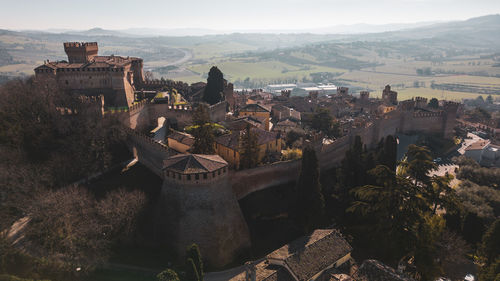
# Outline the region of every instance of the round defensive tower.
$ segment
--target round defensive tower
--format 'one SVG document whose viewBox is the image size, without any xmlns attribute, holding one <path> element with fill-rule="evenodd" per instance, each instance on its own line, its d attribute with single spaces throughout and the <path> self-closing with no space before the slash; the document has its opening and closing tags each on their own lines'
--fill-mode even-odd
<svg viewBox="0 0 500 281">
<path fill-rule="evenodd" d="M 218 155 L 181 154 L 168 158 L 164 163 L 164 183 L 162 188 L 161 213 L 164 221 L 166 238 L 168 244 L 172 245 L 181 258 L 184 254 L 187 246 L 196 243 L 199 247 L 204 258 L 213 266 L 221 267 L 231 262 L 239 255 L 250 248 L 250 234 L 236 198 L 228 181 L 228 163 Z"/>
</svg>

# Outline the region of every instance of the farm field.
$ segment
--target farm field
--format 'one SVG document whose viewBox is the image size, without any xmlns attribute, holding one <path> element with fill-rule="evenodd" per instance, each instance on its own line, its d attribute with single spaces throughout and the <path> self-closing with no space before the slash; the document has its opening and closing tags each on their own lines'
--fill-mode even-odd
<svg viewBox="0 0 500 281">
<path fill-rule="evenodd" d="M 419 96 L 452 99 L 473 98 L 479 95 L 500 95 L 500 45 L 478 45 L 481 41 L 426 39 L 378 39 L 370 41 L 365 38 L 386 38 L 387 34 L 373 35 L 367 37 L 353 36 L 340 40 L 331 35 L 295 34 L 230 34 L 207 36 L 163 37 L 136 38 L 123 36 L 101 36 L 89 34 L 72 35 L 63 33 L 58 34 L 0 31 L 0 76 L 12 77 L 33 74 L 33 69 L 47 59 L 54 60 L 66 60 L 62 41 L 98 41 L 101 55 L 137 56 L 144 59 L 144 70 L 152 73 L 153 77 L 184 81 L 190 83 L 205 81 L 210 67 L 218 66 L 228 81 L 234 83 L 236 87 L 252 88 L 263 87 L 270 84 L 306 82 L 327 83 L 350 87 L 353 94 L 365 89 L 371 91 L 373 96 L 378 96 L 385 85 L 389 84 L 398 91 L 401 99 Z"/>
</svg>

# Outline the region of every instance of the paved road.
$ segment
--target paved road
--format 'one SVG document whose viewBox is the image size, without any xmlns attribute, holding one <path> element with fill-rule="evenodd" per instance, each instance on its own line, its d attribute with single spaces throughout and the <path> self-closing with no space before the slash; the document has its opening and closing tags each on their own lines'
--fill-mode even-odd
<svg viewBox="0 0 500 281">
<path fill-rule="evenodd" d="M 179 65 L 184 63 L 190 60 L 193 56 L 192 52 L 190 50 L 182 49 L 178 49 L 184 53 L 184 57 L 181 58 L 173 62 L 168 64 L 169 65 Z"/>
<path fill-rule="evenodd" d="M 456 175 L 455 170 L 459 168 L 459 166 L 452 163 L 448 160 L 446 158 L 443 162 L 439 163 L 438 169 L 434 171 L 433 171 L 428 175 L 432 176 L 435 175 L 439 176 L 443 176 L 447 173 L 453 175 L 454 179 L 450 182 L 450 187 L 454 188 L 458 185 L 460 181 L 456 179 Z"/>
</svg>

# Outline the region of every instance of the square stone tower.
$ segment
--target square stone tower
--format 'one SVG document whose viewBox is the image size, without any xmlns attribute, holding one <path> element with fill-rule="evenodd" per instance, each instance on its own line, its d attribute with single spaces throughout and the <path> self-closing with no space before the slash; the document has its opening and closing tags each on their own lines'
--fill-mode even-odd
<svg viewBox="0 0 500 281">
<path fill-rule="evenodd" d="M 90 62 L 93 58 L 97 56 L 98 52 L 98 46 L 97 42 L 66 42 L 64 44 L 64 48 L 67 55 L 69 63 L 85 63 Z"/>
</svg>

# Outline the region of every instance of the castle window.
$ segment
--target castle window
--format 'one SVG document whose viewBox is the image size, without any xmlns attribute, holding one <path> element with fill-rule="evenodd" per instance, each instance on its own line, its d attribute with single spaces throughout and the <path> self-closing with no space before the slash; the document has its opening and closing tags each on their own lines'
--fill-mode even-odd
<svg viewBox="0 0 500 281">
<path fill-rule="evenodd" d="M 198 180 L 199 180 L 199 174 L 195 174 L 195 179 Z"/>
<path fill-rule="evenodd" d="M 204 173 L 203 176 L 204 179 L 207 179 L 207 173 Z"/>
<path fill-rule="evenodd" d="M 191 175 L 189 173 L 187 176 L 187 180 L 191 180 Z"/>
</svg>

